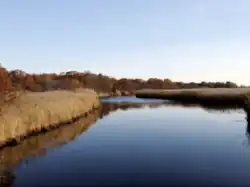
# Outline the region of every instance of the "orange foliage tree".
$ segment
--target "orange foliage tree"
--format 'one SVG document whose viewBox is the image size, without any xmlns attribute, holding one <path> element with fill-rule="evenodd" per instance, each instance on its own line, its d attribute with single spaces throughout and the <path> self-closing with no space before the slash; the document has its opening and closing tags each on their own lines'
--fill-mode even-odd
<svg viewBox="0 0 250 187">
<path fill-rule="evenodd" d="M 2 93 L 8 91 L 10 88 L 11 90 L 12 84 L 11 80 L 8 74 L 8 72 L 5 68 L 1 67 L 0 68 L 0 93 Z"/>
</svg>

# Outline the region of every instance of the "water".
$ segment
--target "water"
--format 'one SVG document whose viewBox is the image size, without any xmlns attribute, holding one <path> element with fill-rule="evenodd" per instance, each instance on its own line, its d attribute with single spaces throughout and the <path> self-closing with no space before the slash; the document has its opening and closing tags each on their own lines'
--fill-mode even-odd
<svg viewBox="0 0 250 187">
<path fill-rule="evenodd" d="M 141 103 L 139 104 L 148 103 L 163 103 L 164 101 L 165 100 L 157 99 L 144 99 L 128 96 L 124 96 L 122 97 L 109 97 L 102 99 L 102 102 L 107 103 L 133 103 L 131 104 L 136 103 Z"/>
<path fill-rule="evenodd" d="M 164 186 L 168 185 L 189 186 L 250 186 L 250 149 L 248 141 L 246 115 L 241 109 L 219 111 L 215 109 L 207 109 L 191 105 L 187 106 L 156 100 L 145 100 L 128 97 L 114 98 L 104 99 L 102 110 L 96 112 L 83 121 L 73 125 L 62 127 L 54 131 L 30 139 L 18 146 L 4 149 L 0 152 L 2 167 L 9 169 L 15 176 L 13 187 L 54 186 L 151 186 Z"/>
</svg>

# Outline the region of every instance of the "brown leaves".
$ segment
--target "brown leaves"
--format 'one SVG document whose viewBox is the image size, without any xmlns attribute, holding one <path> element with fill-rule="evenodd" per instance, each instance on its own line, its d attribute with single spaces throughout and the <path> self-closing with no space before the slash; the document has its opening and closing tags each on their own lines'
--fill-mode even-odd
<svg viewBox="0 0 250 187">
<path fill-rule="evenodd" d="M 10 90 L 12 86 L 10 76 L 9 78 L 8 72 L 5 68 L 1 67 L 0 68 L 0 93 L 6 92 L 6 91 Z"/>
<path fill-rule="evenodd" d="M 73 89 L 82 87 L 94 89 L 95 91 L 105 93 L 109 93 L 114 92 L 118 90 L 122 92 L 125 91 L 133 92 L 136 90 L 147 88 L 152 89 L 166 89 L 189 88 L 194 88 L 209 87 L 214 88 L 237 87 L 237 85 L 231 82 L 208 82 L 194 83 L 174 82 L 169 79 L 148 78 L 148 80 L 136 79 L 130 79 L 124 78 L 120 79 L 116 79 L 112 77 L 101 74 L 96 74 L 89 72 L 84 72 L 80 73 L 75 71 L 58 74 L 29 74 L 20 70 L 15 70 L 8 73 L 7 70 L 1 67 L 0 70 L 0 92 L 6 91 L 12 87 L 17 89 L 26 90 L 34 92 L 38 92 L 51 90 L 66 89 Z"/>
</svg>

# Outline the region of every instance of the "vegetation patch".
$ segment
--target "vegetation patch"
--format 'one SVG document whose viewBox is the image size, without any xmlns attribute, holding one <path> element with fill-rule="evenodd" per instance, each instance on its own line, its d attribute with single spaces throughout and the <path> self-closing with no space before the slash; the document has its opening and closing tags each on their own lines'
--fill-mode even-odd
<svg viewBox="0 0 250 187">
<path fill-rule="evenodd" d="M 1 171 L 6 169 L 15 167 L 28 156 L 31 157 L 35 157 L 41 155 L 45 155 L 48 148 L 52 149 L 70 142 L 83 133 L 88 130 L 88 129 L 99 117 L 100 110 L 98 109 L 94 111 L 86 117 L 81 118 L 75 122 L 70 124 L 58 126 L 58 127 L 45 133 L 40 133 L 34 136 L 30 136 L 30 137 L 25 139 L 16 146 L 9 146 L 4 148 L 0 150 L 1 164 Z"/>
<path fill-rule="evenodd" d="M 92 110 L 99 107 L 99 99 L 97 95 L 93 90 L 87 89 L 78 89 L 73 91 L 57 91 L 41 92 L 31 93 L 33 92 L 26 93 L 13 100 L 12 102 L 7 102 L 1 106 L 0 121 L 0 143 L 2 146 L 6 144 L 15 144 L 26 136 L 35 132 L 44 131 L 58 125 L 71 122 L 77 120 L 78 118 L 86 115 Z"/>
<path fill-rule="evenodd" d="M 135 92 L 136 97 L 141 98 L 153 98 L 170 100 L 183 102 L 186 103 L 199 103 L 211 105 L 220 105 L 218 104 L 227 105 L 231 105 L 233 104 L 244 107 L 246 104 L 247 99 L 250 94 L 250 88 L 201 88 L 199 89 L 176 89 L 172 90 L 154 89 L 149 89 L 139 90 Z"/>
</svg>

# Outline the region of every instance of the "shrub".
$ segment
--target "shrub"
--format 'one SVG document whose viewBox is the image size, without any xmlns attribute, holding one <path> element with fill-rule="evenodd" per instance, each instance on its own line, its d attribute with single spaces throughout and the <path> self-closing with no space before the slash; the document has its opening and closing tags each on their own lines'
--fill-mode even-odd
<svg viewBox="0 0 250 187">
<path fill-rule="evenodd" d="M 7 91 L 11 89 L 12 85 L 11 80 L 8 74 L 8 72 L 5 68 L 1 67 L 0 68 L 0 93 L 2 94 Z"/>
</svg>

